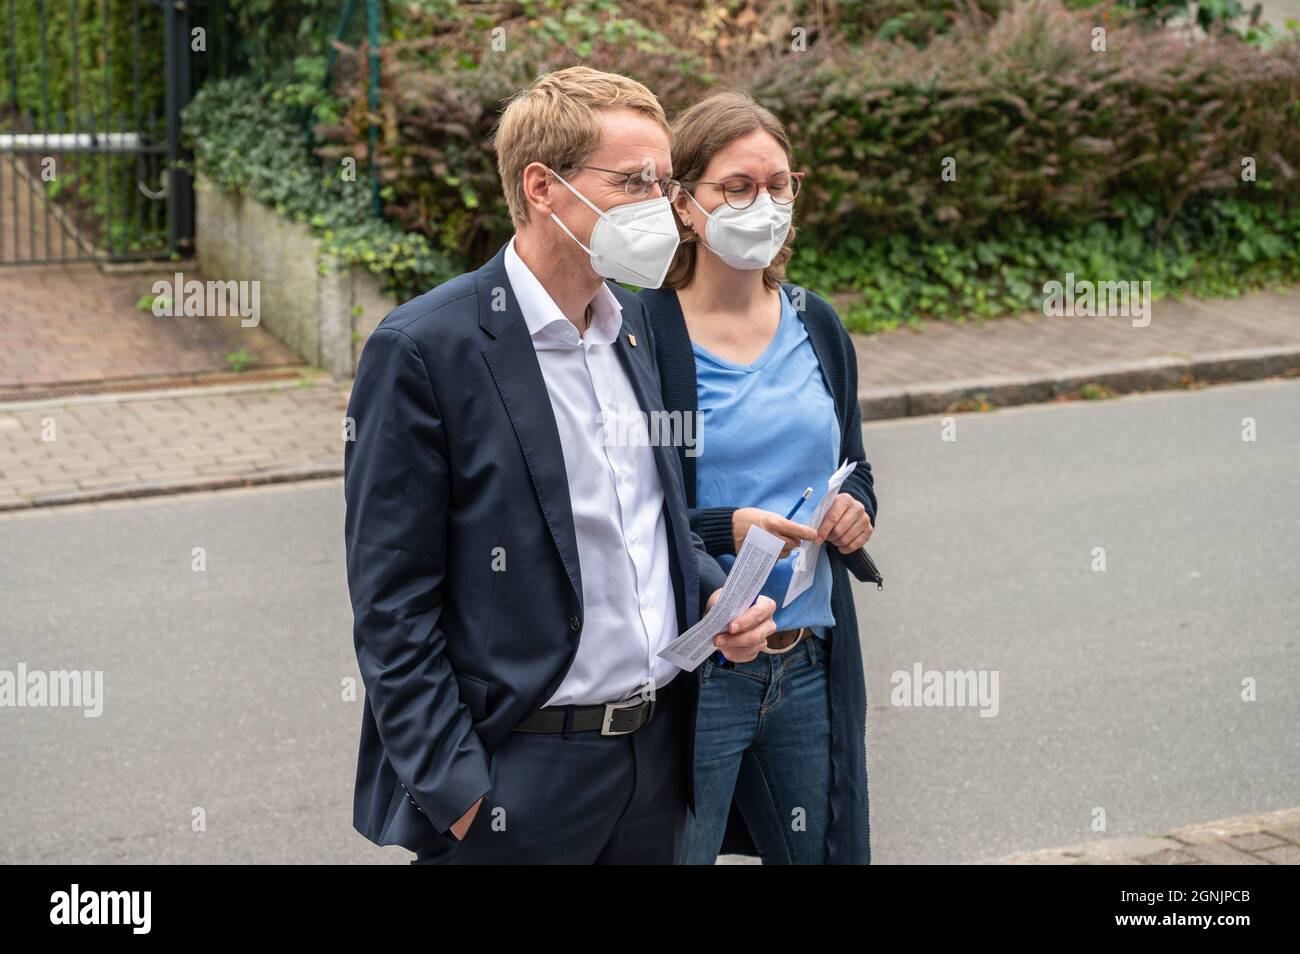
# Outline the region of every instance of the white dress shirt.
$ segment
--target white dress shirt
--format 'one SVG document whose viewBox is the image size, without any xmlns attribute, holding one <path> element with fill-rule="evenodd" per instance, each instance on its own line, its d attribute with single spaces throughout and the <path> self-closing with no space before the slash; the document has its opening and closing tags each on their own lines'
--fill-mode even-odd
<svg viewBox="0 0 1300 954">
<path fill-rule="evenodd" d="M 547 705 L 596 704 L 632 699 L 648 686 L 663 687 L 681 670 L 655 655 L 678 635 L 674 595 L 671 581 L 663 490 L 652 447 L 645 440 L 620 438 L 636 428 L 614 425 L 613 415 L 641 415 L 640 403 L 614 349 L 622 327 L 621 305 L 605 283 L 591 304 L 590 328 L 581 336 L 516 252 L 514 238 L 505 252 L 506 273 L 528 328 L 547 389 L 558 430 L 567 474 L 580 566 L 584 618 L 581 638 L 573 664 Z"/>
</svg>

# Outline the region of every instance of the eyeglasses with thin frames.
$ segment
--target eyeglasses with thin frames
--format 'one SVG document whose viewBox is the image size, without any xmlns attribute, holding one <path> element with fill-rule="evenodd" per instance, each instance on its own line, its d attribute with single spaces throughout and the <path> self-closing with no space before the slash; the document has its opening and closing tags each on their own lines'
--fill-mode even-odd
<svg viewBox="0 0 1300 954">
<path fill-rule="evenodd" d="M 719 189 L 725 202 L 739 211 L 748 208 L 756 199 L 759 193 L 759 183 L 746 176 L 734 176 L 717 182 L 701 180 L 693 183 L 697 186 L 711 186 Z M 762 184 L 774 203 L 785 204 L 792 203 L 799 193 L 805 172 L 790 172 L 775 175 Z"/>
<path fill-rule="evenodd" d="M 627 195 L 634 198 L 646 198 L 650 196 L 653 186 L 657 184 L 662 194 L 671 202 L 675 202 L 682 189 L 681 185 L 677 180 L 665 177 L 661 178 L 647 176 L 643 171 L 631 172 L 624 170 L 615 170 L 585 165 L 572 167 L 570 169 L 584 169 L 601 172 L 611 175 L 625 177 L 624 188 Z"/>
</svg>

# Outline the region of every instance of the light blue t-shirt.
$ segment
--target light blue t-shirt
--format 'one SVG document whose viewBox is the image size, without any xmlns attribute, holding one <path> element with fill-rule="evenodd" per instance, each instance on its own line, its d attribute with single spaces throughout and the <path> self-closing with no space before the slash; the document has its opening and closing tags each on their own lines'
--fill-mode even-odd
<svg viewBox="0 0 1300 954">
<path fill-rule="evenodd" d="M 809 525 L 815 508 L 825 492 L 827 480 L 837 469 L 841 437 L 835 406 L 807 332 L 782 288 L 778 331 L 764 353 L 751 365 L 733 363 L 693 344 L 696 366 L 701 455 L 697 461 L 697 507 L 757 507 L 785 516 L 807 487 L 813 487 L 813 496 L 792 519 Z M 796 551 L 777 563 L 761 593 L 777 602 L 775 621 L 778 631 L 810 626 L 820 635 L 835 623 L 831 603 L 832 577 L 827 542 L 819 555 L 813 585 L 787 607 L 781 607 L 792 574 Z M 717 560 L 728 573 L 736 556 L 727 553 Z"/>
</svg>

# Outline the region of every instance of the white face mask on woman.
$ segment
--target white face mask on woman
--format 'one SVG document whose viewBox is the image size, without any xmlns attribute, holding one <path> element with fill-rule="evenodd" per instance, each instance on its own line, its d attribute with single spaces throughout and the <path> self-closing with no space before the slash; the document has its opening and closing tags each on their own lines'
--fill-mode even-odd
<svg viewBox="0 0 1300 954">
<path fill-rule="evenodd" d="M 704 244 L 725 263 L 738 270 L 756 270 L 768 267 L 784 245 L 792 222 L 793 203 L 782 204 L 774 202 L 767 192 L 762 192 L 746 209 L 738 210 L 724 202 L 711 213 L 704 210 L 691 195 L 691 199 L 708 219 Z"/>
<path fill-rule="evenodd" d="M 572 240 L 589 253 L 593 270 L 602 277 L 647 288 L 660 288 L 680 241 L 676 216 L 667 197 L 662 196 L 617 206 L 606 212 L 598 208 L 560 176 L 551 173 L 599 217 L 592 233 L 590 247 L 583 245 L 555 213 L 550 216 Z"/>
</svg>

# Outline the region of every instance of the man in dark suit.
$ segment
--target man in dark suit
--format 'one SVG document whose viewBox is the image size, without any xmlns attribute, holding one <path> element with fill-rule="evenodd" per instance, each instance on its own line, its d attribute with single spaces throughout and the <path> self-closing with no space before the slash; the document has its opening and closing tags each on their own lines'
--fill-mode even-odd
<svg viewBox="0 0 1300 954">
<path fill-rule="evenodd" d="M 667 863 L 675 861 L 691 793 L 691 744 L 698 683 L 656 655 L 716 597 L 724 575 L 690 530 L 677 454 L 627 422 L 663 411 L 653 340 L 641 301 L 606 278 L 657 287 L 678 241 L 666 191 L 675 194 L 666 119 L 654 96 L 635 81 L 579 67 L 546 75 L 509 103 L 496 134 L 497 159 L 517 235 L 485 267 L 436 288 L 389 313 L 362 353 L 348 411 L 356 429 L 345 460 L 347 564 L 357 657 L 366 690 L 353 825 L 376 844 L 404 844 L 424 863 Z M 737 662 L 754 658 L 772 630 L 773 601 L 763 598 L 714 639 L 723 653 Z"/>
</svg>

